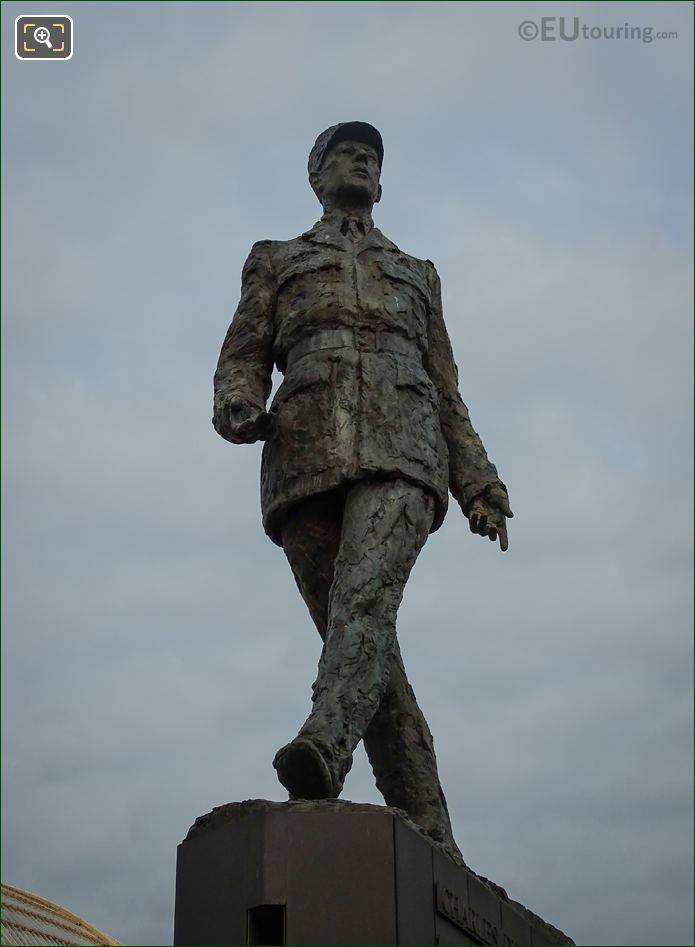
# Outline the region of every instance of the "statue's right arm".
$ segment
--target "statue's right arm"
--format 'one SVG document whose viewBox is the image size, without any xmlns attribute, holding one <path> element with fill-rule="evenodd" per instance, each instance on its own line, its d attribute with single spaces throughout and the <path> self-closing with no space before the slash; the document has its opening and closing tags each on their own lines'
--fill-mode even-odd
<svg viewBox="0 0 695 947">
<path fill-rule="evenodd" d="M 254 244 L 242 272 L 241 298 L 223 344 L 214 378 L 214 427 L 221 436 L 234 443 L 252 443 L 263 436 L 267 420 L 265 407 L 272 385 L 274 323 L 276 296 L 276 284 L 272 265 L 270 241 L 261 241 Z"/>
</svg>

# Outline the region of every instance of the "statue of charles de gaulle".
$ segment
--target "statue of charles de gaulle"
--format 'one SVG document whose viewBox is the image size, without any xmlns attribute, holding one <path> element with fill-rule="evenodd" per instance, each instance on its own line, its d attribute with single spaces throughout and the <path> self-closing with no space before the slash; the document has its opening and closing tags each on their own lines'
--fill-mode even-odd
<svg viewBox="0 0 695 947">
<path fill-rule="evenodd" d="M 309 181 L 324 210 L 319 222 L 295 239 L 255 242 L 244 267 L 240 302 L 223 344 L 215 376 L 214 425 L 220 436 L 237 445 L 263 440 L 261 503 L 265 532 L 285 552 L 304 601 L 324 643 L 313 691 L 312 711 L 294 739 L 276 753 L 273 765 L 292 799 L 330 799 L 339 797 L 357 745 L 363 739 L 377 784 L 387 804 L 404 810 L 423 832 L 460 859 L 438 774 L 432 736 L 407 678 L 396 637 L 396 616 L 408 576 L 429 534 L 438 529 L 446 515 L 449 490 L 468 519 L 471 531 L 508 549 L 507 518 L 512 516 L 507 491 L 472 425 L 458 389 L 458 375 L 442 313 L 440 281 L 433 263 L 405 254 L 373 225 L 372 210 L 383 194 L 380 182 L 384 150 L 380 133 L 368 123 L 346 121 L 319 134 L 308 158 Z M 273 366 L 285 376 L 267 412 Z"/>
</svg>

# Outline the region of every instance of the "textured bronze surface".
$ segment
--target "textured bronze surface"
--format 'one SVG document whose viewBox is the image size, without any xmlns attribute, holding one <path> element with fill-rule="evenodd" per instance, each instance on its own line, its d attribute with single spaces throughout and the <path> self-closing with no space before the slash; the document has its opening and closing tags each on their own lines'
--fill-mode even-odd
<svg viewBox="0 0 695 947">
<path fill-rule="evenodd" d="M 314 690 L 312 712 L 293 741 L 278 752 L 273 763 L 291 798 L 333 798 L 339 795 L 357 743 L 363 738 L 380 790 L 388 804 L 403 809 L 433 840 L 446 844 L 454 858 L 460 859 L 438 775 L 432 737 L 407 679 L 396 638 L 396 616 L 408 575 L 429 533 L 442 525 L 450 490 L 468 519 L 471 530 L 507 548 L 506 519 L 512 516 L 506 490 L 471 423 L 458 389 L 458 375 L 442 313 L 440 281 L 433 264 L 404 253 L 372 224 L 372 206 L 380 200 L 383 147 L 378 131 L 364 122 L 335 125 L 320 135 L 309 157 L 309 181 L 325 210 L 321 220 L 295 240 L 256 242 L 243 269 L 241 299 L 223 345 L 215 377 L 214 424 L 219 434 L 235 444 L 264 440 L 261 479 L 261 504 L 265 531 L 284 550 L 324 646 Z M 274 365 L 285 376 L 266 413 Z"/>
</svg>

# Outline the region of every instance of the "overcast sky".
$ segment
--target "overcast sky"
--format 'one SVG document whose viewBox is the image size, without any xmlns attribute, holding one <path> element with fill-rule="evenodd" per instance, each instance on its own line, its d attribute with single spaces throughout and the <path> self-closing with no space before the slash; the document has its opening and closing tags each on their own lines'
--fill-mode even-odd
<svg viewBox="0 0 695 947">
<path fill-rule="evenodd" d="M 260 446 L 232 448 L 211 427 L 212 372 L 238 298 L 241 267 L 254 240 L 294 238 L 321 215 L 306 179 L 306 156 L 318 132 L 340 120 L 369 120 L 384 137 L 383 197 L 375 223 L 405 251 L 434 261 L 442 278 L 445 313 L 471 417 L 509 489 L 513 511 L 508 554 L 470 534 L 456 506 L 422 552 L 406 591 L 397 626 L 407 669 L 433 732 L 457 839 L 469 864 L 584 945 L 692 945 L 692 282 L 692 5 L 685 3 L 62 3 L 2 4 L 3 45 L 4 795 L 2 879 L 57 901 L 127 944 L 165 945 L 172 940 L 176 848 L 197 816 L 228 800 L 286 798 L 270 763 L 307 715 L 320 644 L 282 553 L 262 532 L 258 492 Z M 68 62 L 19 62 L 12 53 L 14 16 L 59 12 L 75 18 L 75 52 Z M 519 24 L 564 15 L 590 27 L 631 26 L 679 34 L 669 39 L 523 40 Z M 380 802 L 361 747 L 343 798 Z"/>
</svg>

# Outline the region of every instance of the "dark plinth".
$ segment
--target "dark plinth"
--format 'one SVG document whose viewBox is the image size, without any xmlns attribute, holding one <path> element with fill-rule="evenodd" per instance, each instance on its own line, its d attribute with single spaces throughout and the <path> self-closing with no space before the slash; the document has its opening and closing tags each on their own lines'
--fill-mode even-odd
<svg viewBox="0 0 695 947">
<path fill-rule="evenodd" d="M 254 800 L 222 806 L 197 820 L 178 849 L 174 945 L 448 945 L 471 944 L 504 945 L 552 945 L 573 943 L 568 937 L 507 896 L 503 890 L 456 863 L 423 836 L 397 809 L 337 801 L 276 803 Z"/>
</svg>

